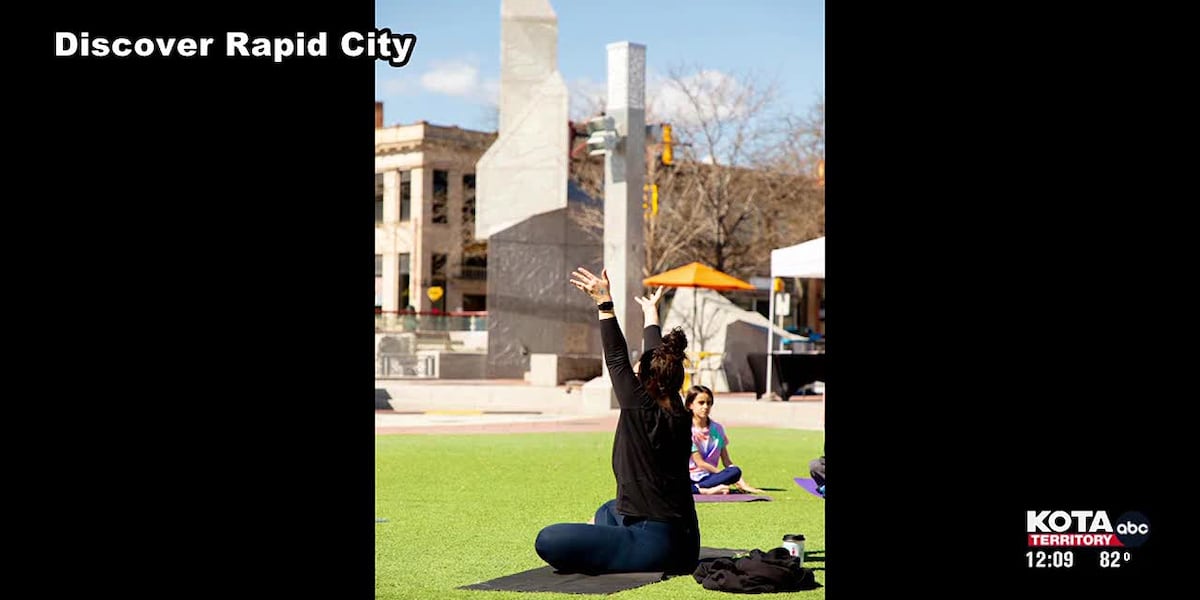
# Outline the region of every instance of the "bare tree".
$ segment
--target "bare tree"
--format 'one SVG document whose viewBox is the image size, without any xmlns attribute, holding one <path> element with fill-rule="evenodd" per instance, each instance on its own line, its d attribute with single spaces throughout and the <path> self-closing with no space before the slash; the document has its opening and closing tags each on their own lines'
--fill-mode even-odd
<svg viewBox="0 0 1200 600">
<path fill-rule="evenodd" d="M 706 70 L 673 68 L 657 100 L 661 118 L 672 122 L 676 141 L 675 162 L 666 178 L 659 177 L 660 208 L 669 205 L 676 207 L 674 212 L 660 211 L 664 219 L 685 218 L 687 222 L 674 224 L 674 244 L 656 242 L 656 259 L 671 267 L 696 259 L 719 270 L 744 278 L 757 274 L 768 261 L 770 248 L 804 240 L 794 238 L 808 228 L 798 224 L 813 221 L 813 177 L 791 161 L 781 160 L 796 144 L 796 125 L 809 122 L 781 109 L 775 82 L 750 75 L 730 75 Z M 816 220 L 823 231 L 823 196 L 819 197 L 822 209 Z"/>
<path fill-rule="evenodd" d="M 604 195 L 604 158 L 600 156 L 589 156 L 586 147 L 586 121 L 570 124 L 572 137 L 570 144 L 569 179 L 589 196 L 602 200 Z M 602 244 L 604 225 L 603 202 L 595 206 L 580 206 L 572 207 L 568 214 L 571 219 L 581 228 L 591 241 Z"/>
<path fill-rule="evenodd" d="M 647 121 L 672 124 L 674 159 L 671 166 L 661 164 L 662 144 L 647 138 L 647 185 L 657 185 L 657 212 L 647 197 L 645 227 L 645 273 L 646 277 L 695 260 L 744 279 L 762 272 L 771 249 L 817 237 L 824 233 L 824 191 L 816 176 L 816 166 L 824 160 L 824 102 L 821 98 L 806 116 L 780 110 L 775 84 L 749 75 L 733 76 L 711 71 L 675 68 L 651 101 Z M 581 127 L 574 142 L 570 176 L 586 191 L 599 197 L 603 194 L 603 159 L 587 156 Z M 603 213 L 598 209 L 578 211 L 571 217 L 600 240 L 603 234 Z"/>
<path fill-rule="evenodd" d="M 791 207 L 789 218 L 782 219 L 780 233 L 786 236 L 783 243 L 795 243 L 824 235 L 825 203 L 824 174 L 825 152 L 825 131 L 824 98 L 820 97 L 805 116 L 790 115 L 783 121 L 788 134 L 785 138 L 786 142 L 770 160 L 764 162 L 762 169 L 787 174 L 805 183 L 796 190 Z"/>
</svg>

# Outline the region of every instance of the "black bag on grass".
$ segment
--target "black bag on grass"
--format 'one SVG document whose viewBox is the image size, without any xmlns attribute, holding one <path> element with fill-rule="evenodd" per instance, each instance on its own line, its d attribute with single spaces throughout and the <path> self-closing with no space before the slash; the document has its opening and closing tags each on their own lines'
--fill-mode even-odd
<svg viewBox="0 0 1200 600">
<path fill-rule="evenodd" d="M 818 587 L 812 570 L 803 567 L 800 558 L 791 556 L 787 549 L 781 547 L 765 552 L 758 549 L 751 550 L 748 556 L 737 558 L 717 558 L 701 560 L 693 574 L 694 579 L 706 589 L 736 593 L 770 593 L 808 590 Z"/>
</svg>

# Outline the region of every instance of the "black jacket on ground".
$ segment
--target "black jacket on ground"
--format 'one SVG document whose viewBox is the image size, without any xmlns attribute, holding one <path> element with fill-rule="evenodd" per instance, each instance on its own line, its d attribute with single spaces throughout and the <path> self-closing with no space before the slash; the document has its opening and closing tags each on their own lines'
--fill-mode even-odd
<svg viewBox="0 0 1200 600">
<path fill-rule="evenodd" d="M 632 370 L 626 341 L 615 318 L 601 320 L 600 326 L 605 358 L 614 391 L 621 409 L 613 446 L 612 465 L 617 484 L 617 511 L 624 515 L 661 521 L 676 522 L 695 528 L 697 520 L 688 466 L 692 442 L 691 432 L 692 414 L 685 409 L 676 414 L 663 409 L 649 396 Z M 662 343 L 661 328 L 655 324 L 644 329 L 644 344 L 647 354 Z"/>
<path fill-rule="evenodd" d="M 811 569 L 804 568 L 799 558 L 791 556 L 786 548 L 776 548 L 766 552 L 756 549 L 752 550 L 747 557 L 703 559 L 693 573 L 693 578 L 706 589 L 737 593 L 770 593 L 806 590 L 818 587 Z"/>
</svg>

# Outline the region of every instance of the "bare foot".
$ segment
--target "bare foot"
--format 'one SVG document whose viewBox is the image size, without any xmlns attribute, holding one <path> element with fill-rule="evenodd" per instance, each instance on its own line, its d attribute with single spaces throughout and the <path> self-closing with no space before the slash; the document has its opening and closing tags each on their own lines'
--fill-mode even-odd
<svg viewBox="0 0 1200 600">
<path fill-rule="evenodd" d="M 746 482 L 743 479 L 736 484 L 738 488 L 747 493 L 754 494 L 762 494 L 765 493 L 761 490 L 752 486 Z"/>
<path fill-rule="evenodd" d="M 723 484 L 709 488 L 699 488 L 700 493 L 704 495 L 721 495 L 728 494 L 730 490 L 729 486 L 724 484 Z"/>
</svg>

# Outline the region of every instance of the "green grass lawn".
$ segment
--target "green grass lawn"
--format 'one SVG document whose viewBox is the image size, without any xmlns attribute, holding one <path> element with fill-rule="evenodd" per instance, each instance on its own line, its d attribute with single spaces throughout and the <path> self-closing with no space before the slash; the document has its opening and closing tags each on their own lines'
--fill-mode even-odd
<svg viewBox="0 0 1200 600">
<path fill-rule="evenodd" d="M 376 598 L 509 600 L 580 599 L 579 595 L 456 590 L 462 586 L 546 565 L 532 548 L 539 529 L 557 522 L 586 522 L 598 506 L 616 495 L 610 461 L 613 432 L 504 435 L 392 435 L 376 437 L 376 517 L 388 520 L 376 525 Z M 824 501 L 805 492 L 791 479 L 808 476 L 807 462 L 821 454 L 824 432 L 769 429 L 731 428 L 731 457 L 751 484 L 767 490 L 774 502 L 697 504 L 703 546 L 765 550 L 780 546 L 784 533 L 804 533 L 807 551 L 824 550 Z M 680 599 L 729 594 L 706 590 L 687 575 L 612 595 L 617 598 Z M 806 567 L 816 567 L 815 577 L 824 587 L 823 552 L 806 560 Z M 825 598 L 823 588 L 799 593 L 809 598 Z"/>
</svg>

